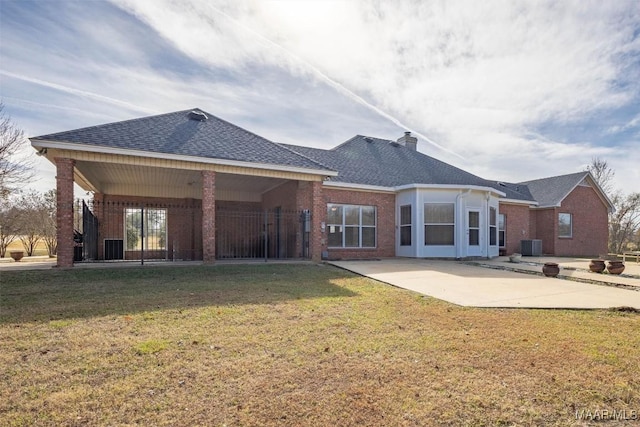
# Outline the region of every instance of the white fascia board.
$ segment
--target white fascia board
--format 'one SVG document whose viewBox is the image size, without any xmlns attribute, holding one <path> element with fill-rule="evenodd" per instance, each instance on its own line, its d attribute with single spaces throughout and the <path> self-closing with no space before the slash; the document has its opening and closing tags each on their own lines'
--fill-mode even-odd
<svg viewBox="0 0 640 427">
<path fill-rule="evenodd" d="M 502 197 L 506 196 L 506 194 L 494 188 L 481 186 L 469 185 L 438 184 L 410 184 L 401 186 L 394 187 L 396 191 L 400 191 L 412 189 L 444 189 L 448 190 L 452 189 L 459 190 L 474 190 L 484 192 L 489 192 L 497 195 Z"/>
<path fill-rule="evenodd" d="M 350 190 L 354 190 L 369 191 L 378 192 L 395 193 L 395 187 L 390 187 L 378 186 L 362 184 L 356 184 L 340 182 L 324 181 L 323 184 L 324 187 L 329 187 L 337 189 Z"/>
<path fill-rule="evenodd" d="M 201 157 L 136 150 L 81 144 L 64 142 L 41 140 L 31 141 L 31 145 L 35 148 L 51 148 L 75 151 L 93 152 L 98 153 L 153 158 L 167 160 L 176 160 L 194 163 L 201 163 L 250 168 L 300 173 L 315 175 L 332 176 L 337 176 L 338 172 L 329 170 L 309 169 L 298 167 L 249 162 L 223 159 Z"/>
<path fill-rule="evenodd" d="M 538 202 L 534 201 L 521 200 L 515 199 L 499 199 L 499 203 L 516 204 L 522 204 L 533 207 L 538 207 Z"/>
</svg>

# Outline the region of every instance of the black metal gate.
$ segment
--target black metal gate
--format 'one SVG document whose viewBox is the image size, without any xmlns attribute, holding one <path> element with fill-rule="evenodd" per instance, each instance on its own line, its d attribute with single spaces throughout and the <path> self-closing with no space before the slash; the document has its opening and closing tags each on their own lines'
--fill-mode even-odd
<svg viewBox="0 0 640 427">
<path fill-rule="evenodd" d="M 93 214 L 85 202 L 83 200 L 82 213 L 82 260 L 91 261 L 96 260 L 98 256 L 98 219 Z"/>
<path fill-rule="evenodd" d="M 221 259 L 286 259 L 309 258 L 309 211 L 287 211 L 280 208 L 268 210 L 231 210 L 218 207 L 216 211 L 216 258 Z"/>
</svg>

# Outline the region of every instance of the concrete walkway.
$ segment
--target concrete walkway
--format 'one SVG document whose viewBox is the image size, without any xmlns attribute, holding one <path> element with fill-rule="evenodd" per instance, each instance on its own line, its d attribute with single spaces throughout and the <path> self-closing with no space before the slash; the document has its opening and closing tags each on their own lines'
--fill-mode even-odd
<svg viewBox="0 0 640 427">
<path fill-rule="evenodd" d="M 489 261 L 495 268 L 486 268 L 457 261 L 450 261 L 395 258 L 376 261 L 338 261 L 331 264 L 377 280 L 463 306 L 488 307 L 596 309 L 616 307 L 632 307 L 640 310 L 640 291 L 586 283 L 498 269 L 499 259 Z M 640 279 L 630 278 L 629 284 L 636 283 L 640 289 Z M 602 276 L 584 271 L 585 275 Z M 536 271 L 542 271 L 540 266 L 534 266 Z"/>
</svg>

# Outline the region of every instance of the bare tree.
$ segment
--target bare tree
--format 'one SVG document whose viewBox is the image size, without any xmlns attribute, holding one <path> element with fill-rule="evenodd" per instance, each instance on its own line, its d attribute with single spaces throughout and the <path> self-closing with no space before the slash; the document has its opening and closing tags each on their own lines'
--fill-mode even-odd
<svg viewBox="0 0 640 427">
<path fill-rule="evenodd" d="M 40 214 L 40 234 L 47 247 L 48 255 L 52 257 L 57 254 L 57 237 L 56 208 L 57 204 L 56 191 L 53 189 L 46 192 L 41 199 Z"/>
<path fill-rule="evenodd" d="M 0 205 L 0 258 L 5 257 L 8 246 L 18 238 L 19 232 L 19 223 L 18 225 L 19 214 L 18 210 L 11 199 L 7 198 Z"/>
<path fill-rule="evenodd" d="M 611 196 L 613 183 L 611 182 L 615 175 L 615 171 L 610 168 L 607 161 L 597 157 L 593 157 L 591 162 L 586 168 L 587 171 L 589 171 L 603 191 L 607 196 Z"/>
<path fill-rule="evenodd" d="M 17 205 L 19 213 L 18 222 L 19 237 L 28 256 L 33 256 L 38 243 L 42 240 L 41 234 L 41 224 L 42 220 L 41 216 L 42 206 L 42 195 L 33 190 L 26 193 L 22 193 L 17 200 Z"/>
<path fill-rule="evenodd" d="M 10 117 L 4 115 L 4 104 L 0 102 L 0 199 L 6 199 L 10 192 L 16 189 L 18 185 L 33 177 L 33 165 L 28 156 L 20 156 L 19 152 L 26 142 L 25 133 L 14 124 Z"/>
<path fill-rule="evenodd" d="M 622 253 L 626 248 L 628 243 L 632 242 L 635 236 L 640 230 L 640 193 L 635 193 L 625 196 L 619 192 L 613 196 L 612 201 L 615 207 L 615 211 L 609 215 L 609 251 L 613 253 Z"/>
</svg>

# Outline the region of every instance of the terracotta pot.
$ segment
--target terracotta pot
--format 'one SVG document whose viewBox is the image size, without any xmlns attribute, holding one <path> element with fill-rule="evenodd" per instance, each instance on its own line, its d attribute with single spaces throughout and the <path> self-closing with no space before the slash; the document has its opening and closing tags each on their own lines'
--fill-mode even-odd
<svg viewBox="0 0 640 427">
<path fill-rule="evenodd" d="M 11 258 L 13 258 L 16 262 L 20 261 L 23 257 L 24 256 L 24 252 L 22 251 L 11 251 L 10 254 Z"/>
<path fill-rule="evenodd" d="M 621 261 L 609 261 L 608 265 L 607 266 L 607 270 L 610 274 L 614 274 L 616 275 L 620 274 L 624 271 L 625 267 L 623 262 Z"/>
<path fill-rule="evenodd" d="M 597 273 L 601 273 L 605 270 L 606 266 L 604 260 L 596 259 L 592 259 L 589 265 L 590 272 L 591 271 Z"/>
<path fill-rule="evenodd" d="M 560 269 L 558 264 L 556 263 L 549 262 L 545 263 L 542 270 L 544 275 L 548 277 L 556 277 L 559 273 Z"/>
</svg>

